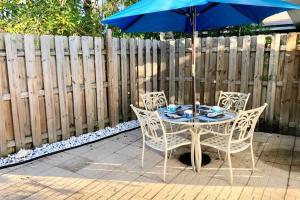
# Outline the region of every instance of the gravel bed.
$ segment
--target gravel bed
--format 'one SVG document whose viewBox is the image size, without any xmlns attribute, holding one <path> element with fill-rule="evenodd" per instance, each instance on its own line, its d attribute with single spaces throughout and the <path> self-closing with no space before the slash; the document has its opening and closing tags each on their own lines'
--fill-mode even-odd
<svg viewBox="0 0 300 200">
<path fill-rule="evenodd" d="M 98 131 L 84 134 L 77 137 L 74 136 L 66 140 L 57 142 L 50 144 L 44 144 L 40 147 L 37 147 L 31 150 L 21 149 L 18 153 L 11 154 L 6 157 L 0 158 L 0 169 L 31 161 L 42 157 L 69 149 L 77 147 L 103 139 L 120 133 L 134 129 L 139 127 L 138 121 L 134 120 L 128 122 L 120 123 L 116 127 L 110 128 L 112 127 L 107 127 Z"/>
</svg>

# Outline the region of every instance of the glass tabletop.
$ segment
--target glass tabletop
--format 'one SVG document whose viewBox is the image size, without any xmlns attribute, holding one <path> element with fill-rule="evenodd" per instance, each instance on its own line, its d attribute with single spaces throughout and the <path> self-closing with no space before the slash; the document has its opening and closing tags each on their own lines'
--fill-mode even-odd
<svg viewBox="0 0 300 200">
<path fill-rule="evenodd" d="M 158 110 L 159 113 L 162 120 L 165 121 L 172 123 L 182 124 L 193 123 L 191 124 L 200 123 L 223 123 L 233 121 L 236 117 L 237 113 L 225 109 L 221 111 L 223 112 L 217 113 L 220 115 L 214 116 L 210 116 L 209 112 L 210 114 L 214 113 L 211 106 L 201 105 L 196 109 L 196 116 L 192 117 L 187 117 L 184 113 L 185 110 L 192 110 L 192 105 L 177 105 L 176 108 L 176 112 L 172 113 L 168 111 L 167 107 L 163 107 Z"/>
</svg>

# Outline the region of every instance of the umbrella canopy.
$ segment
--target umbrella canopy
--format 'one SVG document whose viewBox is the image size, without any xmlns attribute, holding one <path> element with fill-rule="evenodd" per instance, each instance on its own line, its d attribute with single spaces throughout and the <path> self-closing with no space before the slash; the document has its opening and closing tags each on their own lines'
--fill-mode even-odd
<svg viewBox="0 0 300 200">
<path fill-rule="evenodd" d="M 235 26 L 254 23 L 258 24 L 267 17 L 280 12 L 296 9 L 300 9 L 300 6 L 280 0 L 142 0 L 125 9 L 103 20 L 102 23 L 112 25 L 120 28 L 124 32 L 165 32 L 169 31 L 180 32 L 193 32 L 193 25 L 196 24 L 194 30 L 200 31 L 223 28 L 229 26 Z M 195 23 L 192 23 L 192 14 L 195 10 L 196 16 Z"/>
</svg>

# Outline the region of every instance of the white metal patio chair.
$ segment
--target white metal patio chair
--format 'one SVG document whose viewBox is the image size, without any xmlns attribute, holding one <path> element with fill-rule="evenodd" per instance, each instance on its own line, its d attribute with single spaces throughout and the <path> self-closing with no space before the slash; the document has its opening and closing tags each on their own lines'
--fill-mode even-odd
<svg viewBox="0 0 300 200">
<path fill-rule="evenodd" d="M 207 134 L 211 133 L 211 134 L 215 135 L 209 138 L 202 141 L 200 139 L 200 144 L 206 146 L 214 148 L 220 151 L 225 152 L 228 159 L 230 174 L 230 183 L 233 184 L 233 176 L 231 158 L 231 154 L 242 152 L 250 147 L 252 163 L 252 169 L 254 170 L 255 165 L 254 161 L 253 148 L 253 134 L 258 120 L 261 114 L 264 110 L 267 105 L 266 102 L 264 105 L 258 108 L 253 109 L 245 111 L 239 111 L 237 117 L 229 131 L 229 133 L 218 133 L 214 131 L 207 130 Z M 222 129 L 225 131 L 227 129 Z"/>
<path fill-rule="evenodd" d="M 162 92 L 148 92 L 145 94 L 141 95 L 144 105 L 146 110 L 151 111 L 155 111 L 162 107 L 168 106 L 168 104 L 164 91 L 160 91 Z"/>
<path fill-rule="evenodd" d="M 191 140 L 180 135 L 188 132 L 192 135 L 192 141 L 194 138 L 192 130 L 188 129 L 184 129 L 179 131 L 171 132 L 167 132 L 165 128 L 164 123 L 159 116 L 158 111 L 149 111 L 137 108 L 132 105 L 130 105 L 139 120 L 142 132 L 143 143 L 142 147 L 142 151 L 141 164 L 143 169 L 144 156 L 145 150 L 145 145 L 151 148 L 164 153 L 163 181 L 167 180 L 166 179 L 166 170 L 168 151 L 170 151 L 181 146 L 187 145 L 191 145 L 191 148 L 194 149 L 193 144 Z M 193 167 L 194 167 L 194 155 L 192 152 L 191 158 Z M 190 151 L 193 152 L 195 151 Z"/>
<path fill-rule="evenodd" d="M 226 92 L 220 91 L 220 95 L 218 101 L 218 106 L 225 108 L 232 111 L 237 112 L 240 110 L 245 110 L 246 108 L 247 103 L 250 96 L 250 93 L 246 94 L 247 93 L 231 92 Z"/>
</svg>

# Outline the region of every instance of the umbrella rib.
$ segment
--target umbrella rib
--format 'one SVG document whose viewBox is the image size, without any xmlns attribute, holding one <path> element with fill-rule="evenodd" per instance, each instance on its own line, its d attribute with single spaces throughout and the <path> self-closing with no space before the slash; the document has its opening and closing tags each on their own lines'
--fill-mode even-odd
<svg viewBox="0 0 300 200">
<path fill-rule="evenodd" d="M 171 11 L 181 15 L 186 16 L 188 13 L 181 9 L 176 9 L 178 10 L 171 10 Z"/>
<path fill-rule="evenodd" d="M 124 31 L 125 31 L 138 21 L 146 14 L 143 14 L 139 16 L 135 19 L 123 29 L 121 30 Z"/>
</svg>

